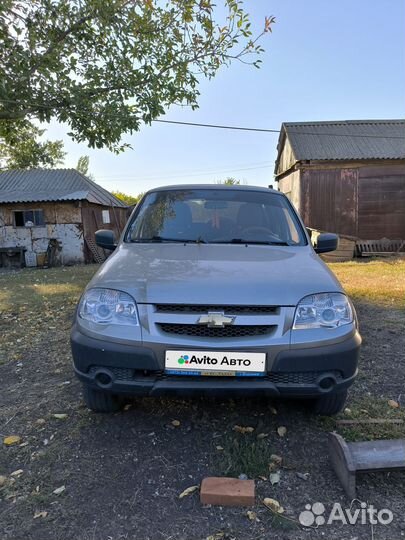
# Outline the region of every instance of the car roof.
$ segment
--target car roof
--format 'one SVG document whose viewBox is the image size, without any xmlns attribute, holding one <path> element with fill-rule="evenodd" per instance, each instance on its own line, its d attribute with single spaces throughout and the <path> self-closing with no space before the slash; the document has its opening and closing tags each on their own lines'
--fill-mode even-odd
<svg viewBox="0 0 405 540">
<path fill-rule="evenodd" d="M 178 185 L 171 185 L 163 186 L 151 189 L 147 193 L 163 191 L 192 190 L 204 189 L 217 190 L 228 190 L 233 189 L 241 191 L 250 191 L 267 193 L 271 192 L 280 195 L 284 195 L 283 193 L 277 190 L 270 188 L 261 186 L 241 185 L 212 184 L 180 184 Z"/>
</svg>

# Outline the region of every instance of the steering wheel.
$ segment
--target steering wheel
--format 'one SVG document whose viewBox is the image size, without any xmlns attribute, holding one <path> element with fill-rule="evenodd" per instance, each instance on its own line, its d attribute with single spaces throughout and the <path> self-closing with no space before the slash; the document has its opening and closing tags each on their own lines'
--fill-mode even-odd
<svg viewBox="0 0 405 540">
<path fill-rule="evenodd" d="M 260 232 L 270 235 L 271 235 L 271 231 L 267 228 L 262 226 L 251 226 L 243 229 L 243 233 Z"/>
<path fill-rule="evenodd" d="M 259 226 L 252 226 L 244 228 L 243 231 L 244 234 L 255 233 L 265 233 L 266 235 L 267 236 L 276 240 L 280 240 L 280 239 L 279 235 L 272 233 L 267 227 Z"/>
</svg>

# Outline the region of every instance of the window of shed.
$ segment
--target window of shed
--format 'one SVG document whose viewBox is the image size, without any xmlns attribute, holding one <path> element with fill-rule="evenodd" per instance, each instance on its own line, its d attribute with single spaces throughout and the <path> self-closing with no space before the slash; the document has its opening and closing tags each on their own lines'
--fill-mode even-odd
<svg viewBox="0 0 405 540">
<path fill-rule="evenodd" d="M 102 210 L 102 219 L 104 224 L 109 224 L 110 222 L 110 215 L 109 210 Z"/>
<path fill-rule="evenodd" d="M 22 227 L 30 226 L 44 226 L 45 224 L 44 215 L 43 210 L 28 210 L 24 211 L 14 211 L 14 221 L 15 227 Z"/>
</svg>

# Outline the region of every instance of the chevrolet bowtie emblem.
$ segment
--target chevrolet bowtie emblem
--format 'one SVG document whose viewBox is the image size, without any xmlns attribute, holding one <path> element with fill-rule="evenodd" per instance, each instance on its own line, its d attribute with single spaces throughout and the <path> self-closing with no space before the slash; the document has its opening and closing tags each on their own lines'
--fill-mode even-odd
<svg viewBox="0 0 405 540">
<path fill-rule="evenodd" d="M 223 312 L 208 312 L 208 315 L 203 315 L 197 320 L 198 324 L 204 324 L 210 327 L 224 327 L 225 325 L 229 325 L 233 324 L 235 317 L 225 316 Z"/>
</svg>

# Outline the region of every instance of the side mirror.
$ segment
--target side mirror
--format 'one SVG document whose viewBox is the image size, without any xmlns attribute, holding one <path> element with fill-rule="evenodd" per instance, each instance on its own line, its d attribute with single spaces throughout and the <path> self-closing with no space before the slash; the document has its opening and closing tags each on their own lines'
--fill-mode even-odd
<svg viewBox="0 0 405 540">
<path fill-rule="evenodd" d="M 333 251 L 337 249 L 339 241 L 339 237 L 335 234 L 331 233 L 322 233 L 317 236 L 314 246 L 315 253 L 324 253 Z"/>
<path fill-rule="evenodd" d="M 114 236 L 113 231 L 104 229 L 105 230 L 99 230 L 95 232 L 95 237 L 96 243 L 98 246 L 103 248 L 109 250 L 113 251 L 116 247 L 117 246 L 115 242 L 114 241 Z"/>
</svg>

